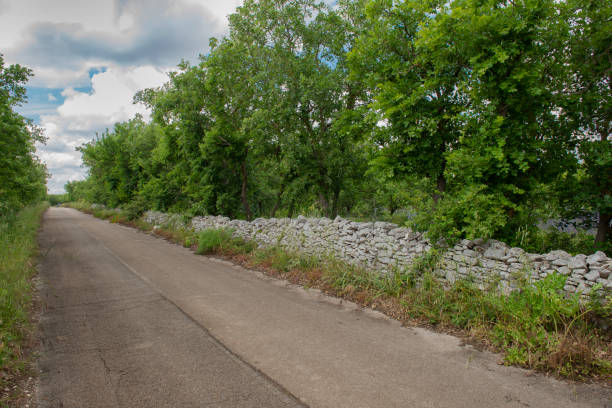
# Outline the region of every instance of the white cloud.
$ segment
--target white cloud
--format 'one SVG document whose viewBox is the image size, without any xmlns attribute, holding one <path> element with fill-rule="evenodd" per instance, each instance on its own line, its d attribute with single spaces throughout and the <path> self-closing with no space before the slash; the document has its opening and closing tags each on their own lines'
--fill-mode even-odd
<svg viewBox="0 0 612 408">
<path fill-rule="evenodd" d="M 70 0 L 8 0 L 2 6 L 6 7 L 4 13 L 0 14 L 0 49 L 10 48 L 23 39 L 28 27 L 39 22 L 64 23 L 78 22 L 92 30 L 105 30 L 112 29 L 114 16 L 114 5 L 112 1 Z"/>
<path fill-rule="evenodd" d="M 147 114 L 144 107 L 131 104 L 133 96 L 137 90 L 161 85 L 166 79 L 165 73 L 182 59 L 194 61 L 198 55 L 208 51 L 208 38 L 228 34 L 228 17 L 243 0 L 0 0 L 0 52 L 4 54 L 6 63 L 19 63 L 33 69 L 35 76 L 28 82 L 29 87 L 62 89 L 63 103 L 57 108 L 57 90 L 53 94 L 42 91 L 43 100 L 24 107 L 23 111 L 40 115 L 40 125 L 47 130 L 48 145 L 39 147 L 39 155 L 47 164 L 52 177 L 49 181 L 49 192 L 62 193 L 65 182 L 85 177 L 79 153 L 74 149 L 116 123 L 129 119 L 137 113 Z M 90 76 L 91 68 L 107 67 L 107 71 Z M 79 88 L 92 89 L 88 92 L 80 92 Z"/>
<path fill-rule="evenodd" d="M 200 5 L 212 12 L 215 16 L 223 21 L 223 24 L 227 24 L 227 16 L 235 11 L 235 9 L 244 2 L 241 0 L 225 0 L 221 1 L 209 0 L 186 0 L 186 2 Z"/>
<path fill-rule="evenodd" d="M 139 90 L 162 85 L 167 79 L 167 75 L 160 69 L 150 66 L 127 68 L 113 66 L 103 72 L 93 75 L 91 81 L 92 90 L 88 93 L 77 91 L 73 88 L 67 88 L 61 93 L 65 100 L 57 109 L 55 114 L 41 116 L 41 125 L 45 130 L 48 141 L 46 145 L 38 148 L 39 155 L 46 164 L 52 176 L 48 184 L 49 192 L 54 193 L 61 193 L 66 182 L 85 177 L 85 169 L 80 168 L 81 162 L 80 153 L 76 152 L 75 148 L 93 139 L 95 135 L 113 127 L 115 123 L 128 120 L 138 113 L 148 116 L 146 108 L 140 104 L 134 105 L 132 101 L 133 95 Z"/>
<path fill-rule="evenodd" d="M 103 66 L 101 60 L 97 65 L 93 60 L 75 69 L 62 68 L 51 66 L 38 66 L 26 65 L 33 70 L 34 76 L 29 80 L 28 85 L 34 87 L 61 88 L 69 86 L 76 87 L 81 87 L 88 86 L 90 81 L 89 73 L 89 69 Z M 9 60 L 11 55 L 7 52 L 7 63 L 13 63 L 20 61 Z"/>
<path fill-rule="evenodd" d="M 137 66 L 145 65 L 174 66 L 182 59 L 195 60 L 199 54 L 208 52 L 208 38 L 223 35 L 227 32 L 227 14 L 231 13 L 242 1 L 236 0 L 221 1 L 207 0 L 123 0 L 107 1 L 63 0 L 15 0 L 10 3 L 11 7 L 0 16 L 0 49 L 5 55 L 6 62 L 24 64 L 36 72 L 31 86 L 46 87 L 78 86 L 88 80 L 88 68 L 110 65 Z"/>
<path fill-rule="evenodd" d="M 66 89 L 62 94 L 66 99 L 63 105 L 58 108 L 58 113 L 62 116 L 84 117 L 99 116 L 106 117 L 113 121 L 125 120 L 137 113 L 143 113 L 143 107 L 131 104 L 132 99 L 135 92 L 142 89 L 159 86 L 168 79 L 165 73 L 151 66 L 125 69 L 121 68 L 110 68 L 106 72 L 95 74 L 92 78 L 92 93 L 78 92 L 71 88 Z"/>
</svg>

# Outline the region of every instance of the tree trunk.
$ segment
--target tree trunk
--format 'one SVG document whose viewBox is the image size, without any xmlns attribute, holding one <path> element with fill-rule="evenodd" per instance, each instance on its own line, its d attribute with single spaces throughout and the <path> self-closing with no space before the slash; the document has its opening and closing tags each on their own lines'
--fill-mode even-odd
<svg viewBox="0 0 612 408">
<path fill-rule="evenodd" d="M 329 203 L 322 192 L 319 192 L 319 203 L 321 207 L 324 214 L 324 215 L 328 215 L 329 213 Z"/>
<path fill-rule="evenodd" d="M 291 199 L 290 204 L 288 210 L 288 218 L 293 218 L 295 207 L 295 203 L 294 199 Z"/>
<path fill-rule="evenodd" d="M 446 180 L 443 173 L 439 175 L 437 179 L 437 188 L 440 193 L 444 193 L 446 190 Z"/>
<path fill-rule="evenodd" d="M 271 213 L 270 217 L 273 218 L 275 217 L 276 212 L 280 206 L 281 202 L 281 198 L 284 190 L 284 188 L 281 188 L 278 193 L 276 199 L 276 201 L 272 210 Z"/>
<path fill-rule="evenodd" d="M 434 198 L 434 203 L 437 203 L 442 196 L 442 195 L 446 190 L 446 180 L 443 173 L 441 173 L 437 178 L 437 193 L 434 193 L 433 200 Z"/>
<path fill-rule="evenodd" d="M 391 202 L 390 207 L 389 205 L 389 210 L 391 217 L 395 212 L 398 209 L 394 202 Z"/>
<path fill-rule="evenodd" d="M 612 219 L 612 214 L 604 214 L 600 213 L 599 218 L 596 236 L 595 239 L 595 245 L 605 242 L 611 234 L 610 222 Z"/>
<path fill-rule="evenodd" d="M 242 161 L 241 168 L 242 183 L 241 190 L 241 199 L 246 216 L 248 221 L 252 220 L 252 215 L 250 207 L 248 202 L 247 191 L 247 176 L 246 163 Z"/>
<path fill-rule="evenodd" d="M 332 209 L 332 213 L 330 218 L 335 218 L 338 214 L 338 207 L 339 197 L 340 191 L 338 190 L 339 191 L 334 191 L 333 198 Z"/>
</svg>

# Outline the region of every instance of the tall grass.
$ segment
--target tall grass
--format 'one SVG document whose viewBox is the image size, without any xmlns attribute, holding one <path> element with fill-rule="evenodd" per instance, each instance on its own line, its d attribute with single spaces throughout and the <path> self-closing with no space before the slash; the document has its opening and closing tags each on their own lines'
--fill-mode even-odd
<svg viewBox="0 0 612 408">
<path fill-rule="evenodd" d="M 6 378 L 19 372 L 24 368 L 22 349 L 22 344 L 28 329 L 32 289 L 31 279 L 35 272 L 35 257 L 37 249 L 36 234 L 39 227 L 42 212 L 48 207 L 48 203 L 41 203 L 24 209 L 15 216 L 0 218 L 0 375 L 0 387 Z"/>
<path fill-rule="evenodd" d="M 93 215 L 98 218 L 108 220 L 112 223 L 118 223 L 129 224 L 133 222 L 128 216 L 126 212 L 121 210 L 115 209 L 111 209 L 93 206 L 93 205 L 87 202 L 83 201 L 78 201 L 76 202 L 68 202 L 62 203 L 62 206 L 76 209 L 83 212 Z"/>
<path fill-rule="evenodd" d="M 224 253 L 231 254 L 244 254 L 251 253 L 256 247 L 255 243 L 245 241 L 239 238 L 234 238 L 232 235 L 232 231 L 228 229 L 209 229 L 200 232 L 197 237 L 197 253 L 202 254 Z"/>
</svg>

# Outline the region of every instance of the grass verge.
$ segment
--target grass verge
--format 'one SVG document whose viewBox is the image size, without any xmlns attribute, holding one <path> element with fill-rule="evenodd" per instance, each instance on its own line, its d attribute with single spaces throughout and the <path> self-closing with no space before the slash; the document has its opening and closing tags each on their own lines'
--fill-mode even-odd
<svg viewBox="0 0 612 408">
<path fill-rule="evenodd" d="M 25 343 L 31 333 L 32 279 L 35 273 L 37 247 L 36 234 L 40 224 L 41 215 L 48 206 L 47 202 L 25 208 L 13 217 L 0 218 L 0 406 L 7 406 L 19 397 L 15 394 L 20 390 L 14 384 L 26 373 L 29 360 Z"/>
<path fill-rule="evenodd" d="M 322 259 L 309 257 L 277 247 L 261 249 L 254 244 L 232 236 L 231 231 L 220 229 L 205 230 L 197 234 L 183 227 L 168 225 L 156 229 L 154 233 L 193 249 L 201 254 L 212 254 L 229 258 L 251 268 L 255 267 L 270 275 L 307 287 L 317 288 L 330 295 L 337 296 L 380 311 L 406 325 L 419 325 L 458 335 L 471 344 L 503 353 L 501 364 L 520 366 L 574 380 L 593 380 L 612 383 L 612 296 L 596 286 L 589 302 L 580 302 L 578 295 L 569 297 L 562 291 L 567 277 L 554 273 L 539 281 L 520 280 L 518 289 L 507 295 L 494 283 L 486 290 L 482 290 L 469 280 L 461 280 L 448 287 L 437 280 L 434 273 L 435 256 L 425 257 L 414 264 L 411 270 L 394 270 L 387 274 L 382 274 L 347 264 L 335 259 Z"/>
</svg>

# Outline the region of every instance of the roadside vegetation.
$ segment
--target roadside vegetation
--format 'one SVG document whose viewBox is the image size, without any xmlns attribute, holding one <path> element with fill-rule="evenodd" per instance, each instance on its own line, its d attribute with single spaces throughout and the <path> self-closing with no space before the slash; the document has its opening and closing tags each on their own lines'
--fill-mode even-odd
<svg viewBox="0 0 612 408">
<path fill-rule="evenodd" d="M 46 201 L 48 201 L 51 206 L 57 206 L 69 201 L 69 197 L 68 194 L 64 193 L 65 194 L 47 194 L 47 198 Z"/>
<path fill-rule="evenodd" d="M 151 122 L 139 116 L 120 124 L 78 148 L 89 171 L 88 179 L 66 184 L 71 201 L 81 200 L 129 209 L 134 215 L 149 209 L 194 215 L 223 215 L 235 219 L 305 215 L 365 219 L 395 219 L 427 233 L 432 242 L 491 237 L 536 252 L 558 249 L 589 254 L 601 250 L 612 256 L 612 167 L 609 52 L 612 35 L 610 2 L 586 0 L 499 1 L 341 0 L 332 8 L 315 1 L 246 0 L 229 18 L 229 34 L 222 39 L 210 39 L 210 48 L 195 63 L 181 62 L 162 87 L 140 91 L 134 98 L 152 109 Z M 541 232 L 538 225 L 549 219 L 573 220 L 593 235 Z"/>
<path fill-rule="evenodd" d="M 15 398 L 20 390 L 12 388 L 20 378 L 28 372 L 28 367 L 31 357 L 28 342 L 33 341 L 32 336 L 31 314 L 33 286 L 32 279 L 36 274 L 36 265 L 37 245 L 36 236 L 40 223 L 41 215 L 48 206 L 47 202 L 26 207 L 12 216 L 0 218 L 0 400 L 0 404 L 8 403 Z"/>
<path fill-rule="evenodd" d="M 23 376 L 27 374 L 32 357 L 31 341 L 33 340 L 30 314 L 32 306 L 32 278 L 35 274 L 36 237 L 41 215 L 48 205 L 45 201 L 47 172 L 45 166 L 35 154 L 36 144 L 46 142 L 43 133 L 31 120 L 19 114 L 16 109 L 26 102 L 26 83 L 32 75 L 31 70 L 18 64 L 5 66 L 3 56 L 0 52 L 0 406 L 23 406 L 24 389 Z"/>
<path fill-rule="evenodd" d="M 571 379 L 612 382 L 612 294 L 594 286 L 590 299 L 581 301 L 579 295 L 567 296 L 563 290 L 566 277 L 558 274 L 550 275 L 542 281 L 532 282 L 526 278 L 527 274 L 517 276 L 517 287 L 512 293 L 504 293 L 493 279 L 483 291 L 468 279 L 446 287 L 436 279 L 435 272 L 437 258 L 435 250 L 418 260 L 407 270 L 394 270 L 385 275 L 350 265 L 332 258 L 322 259 L 291 252 L 279 247 L 259 248 L 255 243 L 233 237 L 230 230 L 222 229 L 205 230 L 197 233 L 181 225 L 165 225 L 153 227 L 140 219 L 130 221 L 122 211 L 96 209 L 85 203 L 69 203 L 68 205 L 112 222 L 119 222 L 138 227 L 190 248 L 199 254 L 225 257 L 250 268 L 256 268 L 271 276 L 281 278 L 308 288 L 318 288 L 330 295 L 337 296 L 380 311 L 408 326 L 419 325 L 454 334 L 475 346 L 503 353 L 501 364 L 521 366 Z"/>
<path fill-rule="evenodd" d="M 35 143 L 45 143 L 45 138 L 41 129 L 34 125 L 32 121 L 19 114 L 15 109 L 27 101 L 25 84 L 32 75 L 32 70 L 17 64 L 5 66 L 3 56 L 0 52 L 0 201 L 0 220 L 9 218 L 25 206 L 35 202 L 40 202 L 44 200 L 46 195 L 46 167 L 35 154 Z"/>
</svg>

